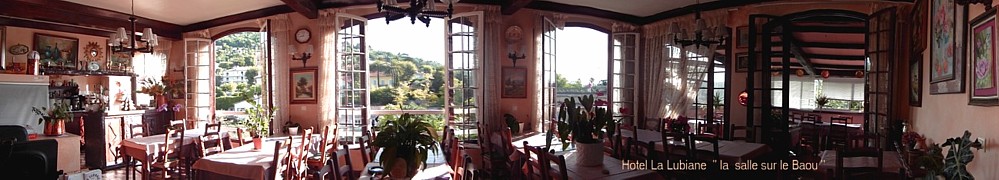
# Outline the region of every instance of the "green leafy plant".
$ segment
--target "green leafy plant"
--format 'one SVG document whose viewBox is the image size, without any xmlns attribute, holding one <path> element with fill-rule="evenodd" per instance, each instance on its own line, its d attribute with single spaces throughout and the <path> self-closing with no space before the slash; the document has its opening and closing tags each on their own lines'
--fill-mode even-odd
<svg viewBox="0 0 999 180">
<path fill-rule="evenodd" d="M 54 123 L 60 121 L 67 121 L 71 119 L 70 108 L 68 104 L 62 103 L 54 103 L 54 108 L 50 110 L 46 107 L 36 108 L 38 107 L 32 107 L 32 111 L 36 114 L 43 117 L 38 119 L 38 123 L 40 124 L 44 122 L 47 123 Z"/>
<path fill-rule="evenodd" d="M 519 133 L 520 129 L 521 129 L 519 123 L 515 117 L 513 115 L 509 114 L 504 114 L 504 118 L 508 127 L 511 129 L 511 133 L 515 134 Z"/>
<path fill-rule="evenodd" d="M 247 101 L 253 106 L 245 110 L 246 114 L 248 114 L 248 119 L 240 124 L 243 127 L 254 137 L 263 137 L 269 135 L 269 123 L 278 109 L 272 108 L 268 111 L 263 105 L 251 100 L 252 101 Z"/>
<path fill-rule="evenodd" d="M 388 120 L 382 124 L 373 145 L 383 148 L 383 152 L 380 158 L 381 166 L 388 172 L 392 172 L 397 162 L 397 158 L 401 158 L 405 161 L 407 169 L 407 175 L 414 175 L 417 167 L 424 163 L 427 158 L 429 152 L 437 153 L 437 135 L 431 124 L 423 121 L 419 121 L 410 114 L 407 113 L 394 120 Z"/>
<path fill-rule="evenodd" d="M 935 143 L 931 143 L 928 147 L 926 153 L 916 159 L 916 166 L 926 171 L 926 174 L 923 179 L 930 180 L 936 180 L 939 175 L 943 172 L 944 161 L 944 157 L 942 154 L 942 149 L 939 145 Z"/>
<path fill-rule="evenodd" d="M 599 143 L 604 137 L 604 129 L 608 136 L 613 136 L 615 132 L 615 128 L 618 123 L 612 119 L 613 114 L 606 108 L 594 106 L 594 95 L 585 95 L 581 97 L 577 97 L 578 101 L 583 107 L 577 106 L 577 101 L 570 98 L 566 98 L 559 108 L 558 115 L 558 136 L 563 145 L 563 149 L 568 148 L 570 137 L 574 142 L 588 144 Z"/>
<path fill-rule="evenodd" d="M 967 170 L 966 166 L 974 159 L 974 155 L 970 148 L 982 149 L 982 143 L 978 141 L 971 141 L 971 133 L 966 130 L 962 137 L 949 138 L 942 146 L 945 147 L 949 147 L 948 153 L 944 161 L 944 168 L 943 170 L 944 174 L 948 180 L 974 180 L 974 178 Z"/>
<path fill-rule="evenodd" d="M 829 98 L 823 95 L 819 95 L 815 100 L 816 105 L 820 108 L 826 107 L 825 106 L 828 102 L 829 104 Z"/>
<path fill-rule="evenodd" d="M 178 88 L 180 84 L 176 82 L 172 82 L 166 79 L 162 79 L 158 81 L 152 78 L 146 78 L 140 83 L 142 86 L 138 92 L 155 96 L 161 96 L 168 95 L 176 93 L 181 93 L 182 89 Z"/>
</svg>

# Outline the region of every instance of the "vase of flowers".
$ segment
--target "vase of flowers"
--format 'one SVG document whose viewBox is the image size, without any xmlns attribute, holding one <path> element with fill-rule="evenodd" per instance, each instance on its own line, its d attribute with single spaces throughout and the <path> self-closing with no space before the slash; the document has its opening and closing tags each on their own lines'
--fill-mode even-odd
<svg viewBox="0 0 999 180">
<path fill-rule="evenodd" d="M 687 133 L 690 131 L 690 127 L 688 122 L 688 118 L 684 116 L 679 116 L 676 118 L 671 118 L 667 119 L 667 127 L 670 131 L 675 132 L 683 133 Z"/>
<path fill-rule="evenodd" d="M 162 77 L 160 81 L 152 78 L 145 78 L 140 84 L 143 86 L 136 92 L 147 94 L 154 97 L 155 104 L 166 104 L 169 96 L 173 94 L 181 93 L 182 89 L 178 88 L 179 83 L 174 83 Z"/>
<path fill-rule="evenodd" d="M 823 95 L 819 95 L 815 100 L 816 106 L 817 104 L 818 109 L 823 109 L 824 107 L 829 101 L 828 97 L 827 97 Z"/>
<path fill-rule="evenodd" d="M 68 104 L 60 103 L 56 103 L 54 108 L 50 110 L 46 107 L 36 108 L 38 107 L 32 107 L 32 111 L 36 114 L 43 117 L 39 118 L 39 124 L 44 123 L 44 134 L 50 136 L 57 136 L 62 135 L 65 131 L 65 121 L 71 120 L 72 116 L 69 110 L 70 108 Z"/>
<path fill-rule="evenodd" d="M 917 133 L 912 131 L 907 131 L 909 132 L 905 132 L 902 136 L 902 141 L 906 147 L 910 150 L 911 150 L 915 149 L 916 145 L 919 141 L 921 141 L 925 140 L 922 136 Z"/>
</svg>

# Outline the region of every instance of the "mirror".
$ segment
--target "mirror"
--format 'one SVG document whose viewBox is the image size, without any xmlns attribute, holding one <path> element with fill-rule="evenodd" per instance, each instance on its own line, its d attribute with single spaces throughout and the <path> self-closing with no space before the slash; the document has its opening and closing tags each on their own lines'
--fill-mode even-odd
<svg viewBox="0 0 999 180">
<path fill-rule="evenodd" d="M 94 42 L 89 42 L 84 48 L 85 52 L 85 56 L 88 61 L 96 61 L 100 60 L 101 51 L 103 51 L 101 47 L 98 43 Z"/>
</svg>

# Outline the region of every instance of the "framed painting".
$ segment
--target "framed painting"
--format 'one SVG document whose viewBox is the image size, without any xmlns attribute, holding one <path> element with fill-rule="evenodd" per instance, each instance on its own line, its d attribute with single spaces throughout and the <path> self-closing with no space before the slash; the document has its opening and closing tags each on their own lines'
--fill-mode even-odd
<svg viewBox="0 0 999 180">
<path fill-rule="evenodd" d="M 290 86 L 291 92 L 290 96 L 291 104 L 315 104 L 318 100 L 318 77 L 317 73 L 319 68 L 312 67 L 307 68 L 294 68 L 290 70 L 290 78 L 291 76 Z"/>
<path fill-rule="evenodd" d="M 922 73 L 923 65 L 923 56 L 921 52 L 912 54 L 912 58 L 909 62 L 909 70 L 910 74 L 909 81 L 910 79 L 909 94 L 910 94 L 909 98 L 910 106 L 917 107 L 921 107 L 922 93 L 922 89 L 923 71 Z"/>
<path fill-rule="evenodd" d="M 748 26 L 741 26 L 736 28 L 736 38 L 737 48 L 748 48 L 749 44 L 749 30 Z"/>
<path fill-rule="evenodd" d="M 931 0 L 931 17 L 934 17 L 930 21 L 930 67 L 929 74 L 931 86 L 930 89 L 930 94 L 940 94 L 965 93 L 965 72 L 966 68 L 965 49 L 965 42 L 967 38 L 967 6 L 958 5 L 952 0 Z"/>
<path fill-rule="evenodd" d="M 527 98 L 527 69 L 523 67 L 504 67 L 502 70 L 502 98 Z"/>
<path fill-rule="evenodd" d="M 106 63 L 106 65 L 109 69 L 118 70 L 122 70 L 127 69 L 124 67 L 127 67 L 131 66 L 132 56 L 128 53 L 122 52 L 116 53 L 111 50 L 111 48 L 107 48 L 107 53 L 109 57 Z"/>
<path fill-rule="evenodd" d="M 38 51 L 41 57 L 39 63 L 48 66 L 53 66 L 74 69 L 77 67 L 79 52 L 79 40 L 76 38 L 58 36 L 38 33 L 34 33 L 34 49 L 32 50 Z"/>
<path fill-rule="evenodd" d="M 747 53 L 739 53 L 737 54 L 736 55 L 736 72 L 747 72 L 749 68 L 749 54 Z"/>
<path fill-rule="evenodd" d="M 927 8 L 927 0 L 915 0 L 913 8 L 913 13 L 911 13 L 910 22 L 909 24 L 911 32 L 910 35 L 910 40 L 911 44 L 910 47 L 911 53 L 922 53 L 926 48 L 927 44 L 926 40 L 928 32 L 927 33 L 928 27 L 926 26 L 927 18 L 929 12 Z"/>
<path fill-rule="evenodd" d="M 995 45 L 996 37 L 995 32 L 996 24 L 995 20 L 996 10 L 993 8 L 973 19 L 971 25 L 970 39 L 971 43 L 970 49 L 971 51 L 971 76 L 970 81 L 971 89 L 969 95 L 969 105 L 989 106 L 999 105 L 999 84 L 997 84 L 996 69 Z"/>
</svg>

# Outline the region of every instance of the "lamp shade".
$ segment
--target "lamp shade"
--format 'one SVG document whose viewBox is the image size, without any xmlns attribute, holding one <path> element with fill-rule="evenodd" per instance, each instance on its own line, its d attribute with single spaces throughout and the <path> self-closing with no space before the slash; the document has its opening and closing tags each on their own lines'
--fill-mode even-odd
<svg viewBox="0 0 999 180">
<path fill-rule="evenodd" d="M 147 42 L 154 38 L 152 38 L 153 32 L 151 28 L 146 28 L 143 30 L 142 39 L 143 41 L 147 41 Z"/>
<path fill-rule="evenodd" d="M 33 51 L 29 53 L 28 59 L 31 59 L 36 60 L 40 59 L 40 55 L 38 51 Z"/>
<path fill-rule="evenodd" d="M 119 42 L 120 41 L 125 41 L 129 40 L 128 35 L 124 28 L 123 27 L 119 27 L 117 30 L 117 34 Z"/>
<path fill-rule="evenodd" d="M 708 29 L 707 28 L 706 22 L 702 19 L 697 19 L 696 22 L 696 27 L 695 32 L 700 31 Z"/>
<path fill-rule="evenodd" d="M 672 22 L 670 27 L 670 31 L 668 32 L 673 33 L 681 33 L 681 32 L 678 22 Z"/>
</svg>

